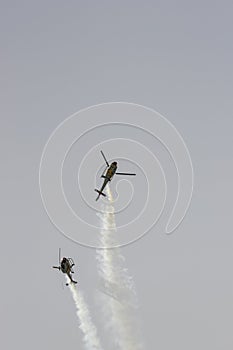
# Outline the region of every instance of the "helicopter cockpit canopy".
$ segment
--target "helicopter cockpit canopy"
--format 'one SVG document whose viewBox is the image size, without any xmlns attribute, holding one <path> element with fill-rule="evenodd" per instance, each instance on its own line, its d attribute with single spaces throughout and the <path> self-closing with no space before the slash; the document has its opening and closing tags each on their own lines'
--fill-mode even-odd
<svg viewBox="0 0 233 350">
<path fill-rule="evenodd" d="M 72 258 L 68 258 L 68 259 L 70 266 L 75 265 L 73 259 Z"/>
</svg>

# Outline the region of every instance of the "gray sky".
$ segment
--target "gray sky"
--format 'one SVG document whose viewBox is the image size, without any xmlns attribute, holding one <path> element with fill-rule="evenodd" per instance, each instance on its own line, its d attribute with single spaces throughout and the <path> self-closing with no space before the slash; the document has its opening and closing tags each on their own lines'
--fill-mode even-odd
<svg viewBox="0 0 233 350">
<path fill-rule="evenodd" d="M 85 107 L 103 102 L 124 101 L 138 103 L 155 109 L 173 123 L 185 139 L 193 161 L 195 177 L 194 195 L 188 215 L 175 233 L 168 238 L 158 227 L 136 243 L 123 249 L 129 270 L 135 281 L 140 305 L 139 315 L 146 349 L 229 349 L 233 347 L 232 324 L 232 185 L 232 66 L 233 57 L 232 38 L 232 3 L 228 1 L 197 1 L 117 1 L 39 1 L 2 1 L 0 14 L 1 58 L 1 154 L 2 242 L 1 246 L 2 272 L 1 305 L 2 349 L 63 349 L 70 346 L 82 349 L 82 344 L 71 296 L 61 285 L 63 278 L 49 267 L 57 262 L 57 249 L 61 246 L 65 255 L 72 256 L 79 266 L 77 276 L 103 340 L 105 336 L 98 318 L 99 309 L 94 300 L 97 277 L 94 251 L 73 243 L 61 235 L 48 219 L 41 202 L 38 183 L 38 168 L 43 147 L 54 128 L 71 114 Z"/>
</svg>

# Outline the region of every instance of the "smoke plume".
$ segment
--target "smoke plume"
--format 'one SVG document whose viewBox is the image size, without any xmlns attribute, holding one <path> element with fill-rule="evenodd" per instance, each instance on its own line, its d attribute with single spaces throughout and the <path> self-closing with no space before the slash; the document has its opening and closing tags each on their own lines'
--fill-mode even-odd
<svg viewBox="0 0 233 350">
<path fill-rule="evenodd" d="M 86 349 L 89 350 L 101 350 L 102 348 L 100 344 L 100 341 L 97 335 L 97 331 L 95 326 L 92 321 L 88 308 L 87 304 L 86 304 L 82 294 L 79 290 L 77 290 L 74 284 L 70 282 L 69 278 L 67 276 L 67 283 L 69 283 L 69 288 L 71 292 L 76 308 L 76 313 L 78 317 L 80 323 L 79 327 L 83 334 L 83 341 Z"/>
<path fill-rule="evenodd" d="M 108 247 L 117 246 L 117 240 L 116 235 L 117 233 L 112 194 L 109 186 L 107 186 L 108 204 L 106 205 L 102 204 L 102 212 L 100 216 L 101 223 L 100 238 L 100 246 L 107 248 L 97 250 L 97 259 L 99 279 L 100 281 L 99 288 L 101 292 L 101 298 L 102 310 L 105 322 L 106 329 L 111 333 L 116 348 L 122 350 L 142 350 L 143 348 L 140 338 L 140 333 L 135 314 L 137 307 L 137 298 L 132 277 L 129 276 L 127 268 L 124 267 L 125 259 L 119 248 L 108 249 Z"/>
</svg>

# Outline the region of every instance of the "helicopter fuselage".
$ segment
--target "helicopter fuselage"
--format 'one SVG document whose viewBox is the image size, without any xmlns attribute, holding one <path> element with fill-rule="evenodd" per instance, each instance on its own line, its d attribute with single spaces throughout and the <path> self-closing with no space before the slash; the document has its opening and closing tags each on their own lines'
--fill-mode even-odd
<svg viewBox="0 0 233 350">
<path fill-rule="evenodd" d="M 61 271 L 64 273 L 70 273 L 71 269 L 71 267 L 70 263 L 68 259 L 64 257 L 61 262 Z"/>
<path fill-rule="evenodd" d="M 117 162 L 113 162 L 113 164 L 112 162 L 106 173 L 106 175 L 102 176 L 107 179 L 109 180 L 107 181 L 111 181 L 112 178 L 116 172 L 117 168 Z"/>
</svg>

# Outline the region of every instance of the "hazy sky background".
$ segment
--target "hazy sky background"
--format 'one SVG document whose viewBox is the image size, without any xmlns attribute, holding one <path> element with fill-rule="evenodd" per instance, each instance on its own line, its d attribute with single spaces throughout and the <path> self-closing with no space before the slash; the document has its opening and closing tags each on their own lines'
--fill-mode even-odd
<svg viewBox="0 0 233 350">
<path fill-rule="evenodd" d="M 193 161 L 195 177 L 194 195 L 188 215 L 175 233 L 168 238 L 163 232 L 152 231 L 143 239 L 123 249 L 129 270 L 135 281 L 140 305 L 139 314 L 146 349 L 190 349 L 231 350 L 233 345 L 232 324 L 233 319 L 232 300 L 232 180 L 233 176 L 232 155 L 232 88 L 233 76 L 232 17 L 233 5 L 231 1 L 196 1 L 1 1 L 0 19 L 1 79 L 1 214 L 1 250 L 2 272 L 1 295 L 1 349 L 62 349 L 70 347 L 82 350 L 82 343 L 71 296 L 62 286 L 63 277 L 49 267 L 57 262 L 57 249 L 61 246 L 65 255 L 72 256 L 78 265 L 76 274 L 102 338 L 104 333 L 98 320 L 99 309 L 94 300 L 97 279 L 95 251 L 76 245 L 61 235 L 48 219 L 41 202 L 38 183 L 38 167 L 43 147 L 54 128 L 67 117 L 82 108 L 102 102 L 123 101 L 138 103 L 155 109 L 171 121 L 184 137 Z"/>
</svg>

